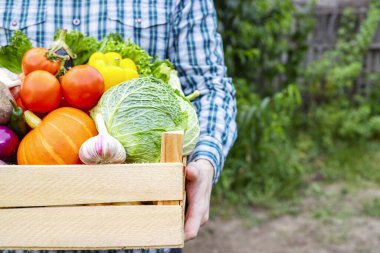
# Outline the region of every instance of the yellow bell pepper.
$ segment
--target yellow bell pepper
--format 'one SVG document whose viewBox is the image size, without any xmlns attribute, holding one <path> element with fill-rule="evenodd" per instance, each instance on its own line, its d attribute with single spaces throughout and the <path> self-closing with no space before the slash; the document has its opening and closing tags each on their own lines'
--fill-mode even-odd
<svg viewBox="0 0 380 253">
<path fill-rule="evenodd" d="M 100 52 L 95 52 L 90 58 L 88 64 L 98 70 L 102 76 L 104 80 L 105 84 L 105 90 L 106 90 L 122 82 L 130 80 L 139 77 L 135 63 L 129 58 L 122 59 L 121 55 L 115 52 L 110 52 L 104 54 Z"/>
</svg>

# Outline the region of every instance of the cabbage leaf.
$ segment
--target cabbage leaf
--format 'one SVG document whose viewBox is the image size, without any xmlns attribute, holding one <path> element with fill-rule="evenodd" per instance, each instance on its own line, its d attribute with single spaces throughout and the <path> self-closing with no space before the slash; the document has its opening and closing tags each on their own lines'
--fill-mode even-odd
<svg viewBox="0 0 380 253">
<path fill-rule="evenodd" d="M 188 113 L 188 122 L 185 133 L 184 139 L 183 154 L 189 156 L 194 149 L 198 140 L 199 135 L 200 131 L 199 123 L 195 108 L 187 97 L 185 97 L 183 92 L 178 74 L 173 65 L 170 61 L 166 60 L 156 60 L 152 65 L 152 73 L 155 77 L 160 79 L 169 84 L 172 88 L 176 90 L 181 107 L 184 110 Z M 199 96 L 198 90 L 197 92 L 196 90 L 194 98 Z"/>
<path fill-rule="evenodd" d="M 122 143 L 127 153 L 127 163 L 156 162 L 160 162 L 161 137 L 163 132 L 183 130 L 186 131 L 189 117 L 188 113 L 181 104 L 178 95 L 173 88 L 159 79 L 150 76 L 135 79 L 125 82 L 113 87 L 105 92 L 101 98 L 98 104 L 91 112 L 93 119 L 97 113 L 101 113 L 105 121 L 108 132 L 114 137 Z"/>
</svg>

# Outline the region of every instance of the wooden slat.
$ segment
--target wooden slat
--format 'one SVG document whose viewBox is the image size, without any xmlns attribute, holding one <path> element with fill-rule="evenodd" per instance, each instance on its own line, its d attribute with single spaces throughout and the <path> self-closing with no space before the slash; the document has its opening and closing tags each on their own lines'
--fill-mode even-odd
<svg viewBox="0 0 380 253">
<path fill-rule="evenodd" d="M 181 162 L 183 161 L 183 145 L 184 135 L 183 131 L 174 131 L 170 132 L 165 132 L 162 134 L 161 149 L 161 158 L 160 162 L 162 163 Z"/>
<path fill-rule="evenodd" d="M 157 163 L 155 164 L 102 165 L 92 166 L 83 165 L 73 166 L 0 166 L 0 207 L 52 206 L 59 205 L 67 205 L 101 203 L 145 201 L 170 200 L 182 200 L 184 187 L 183 180 L 183 163 Z"/>
<path fill-rule="evenodd" d="M 182 131 L 173 131 L 171 132 L 165 132 L 162 134 L 161 149 L 161 158 L 160 162 L 162 163 L 173 162 L 182 162 L 183 160 L 183 148 L 184 132 Z M 181 203 L 178 201 L 158 201 L 157 204 L 160 205 L 178 205 Z"/>
<path fill-rule="evenodd" d="M 0 249 L 106 249 L 139 248 L 183 247 L 183 225 L 182 214 L 183 210 L 181 206 L 85 206 L 81 207 L 59 207 L 4 209 L 0 209 Z"/>
</svg>

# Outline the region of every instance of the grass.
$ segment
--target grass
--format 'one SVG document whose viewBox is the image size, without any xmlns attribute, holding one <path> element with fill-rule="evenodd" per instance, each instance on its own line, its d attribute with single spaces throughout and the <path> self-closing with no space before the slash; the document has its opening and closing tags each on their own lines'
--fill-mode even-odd
<svg viewBox="0 0 380 253">
<path fill-rule="evenodd" d="M 334 149 L 326 154 L 324 154 L 322 166 L 320 170 L 324 178 L 330 181 L 344 181 L 353 183 L 363 181 L 380 182 L 380 171 L 378 166 L 380 163 L 380 143 L 376 142 L 367 142 L 363 143 L 337 143 Z"/>
<path fill-rule="evenodd" d="M 370 201 L 365 202 L 363 205 L 363 214 L 368 216 L 373 217 L 379 218 L 380 216 L 380 198 L 376 197 Z"/>
<path fill-rule="evenodd" d="M 274 218 L 283 215 L 297 215 L 300 211 L 300 200 L 311 196 L 317 199 L 322 205 L 317 206 L 311 211 L 314 218 L 329 222 L 344 220 L 352 214 L 350 209 L 341 204 L 344 197 L 367 185 L 380 182 L 380 170 L 377 165 L 380 164 L 380 143 L 375 142 L 351 143 L 336 143 L 334 148 L 327 152 L 324 150 L 318 149 L 309 141 L 304 141 L 299 144 L 300 148 L 296 151 L 300 155 L 305 168 L 306 173 L 304 179 L 303 186 L 297 190 L 292 199 L 279 199 L 275 196 L 265 195 L 255 196 L 255 203 L 243 199 L 232 191 L 228 193 L 236 200 L 232 202 L 228 199 L 223 199 L 214 193 L 212 207 L 212 216 L 217 216 L 227 218 L 232 215 L 239 216 L 243 216 L 252 221 L 252 224 L 259 224 L 268 219 Z M 364 205 L 363 212 L 368 215 L 380 217 L 380 199 L 376 199 L 371 202 Z M 323 187 L 326 184 L 337 183 L 343 185 L 338 192 L 332 193 Z M 264 210 L 266 214 L 265 218 L 247 215 L 249 208 L 259 210 Z"/>
</svg>

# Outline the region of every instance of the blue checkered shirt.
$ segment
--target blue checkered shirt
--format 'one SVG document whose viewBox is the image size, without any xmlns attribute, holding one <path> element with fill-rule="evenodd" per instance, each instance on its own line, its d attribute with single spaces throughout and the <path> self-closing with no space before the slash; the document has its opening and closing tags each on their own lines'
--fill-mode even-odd
<svg viewBox="0 0 380 253">
<path fill-rule="evenodd" d="M 8 44 L 10 38 L 15 30 L 20 30 L 27 34 L 34 46 L 47 47 L 51 42 L 55 32 L 58 28 L 75 29 L 87 35 L 92 36 L 100 40 L 108 33 L 115 32 L 120 33 L 125 40 L 130 39 L 148 51 L 150 55 L 172 61 L 178 71 L 185 95 L 197 90 L 202 94 L 194 103 L 199 117 L 201 131 L 199 140 L 193 153 L 190 157 L 190 161 L 202 158 L 209 160 L 215 167 L 214 184 L 220 175 L 226 156 L 236 138 L 236 126 L 235 119 L 236 111 L 235 92 L 231 79 L 227 77 L 224 62 L 222 40 L 216 29 L 216 15 L 213 0 L 76 0 L 38 0 L 34 1 L 24 0 L 0 0 L 0 45 Z"/>
</svg>

